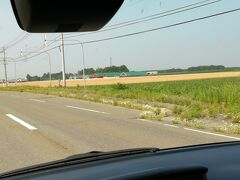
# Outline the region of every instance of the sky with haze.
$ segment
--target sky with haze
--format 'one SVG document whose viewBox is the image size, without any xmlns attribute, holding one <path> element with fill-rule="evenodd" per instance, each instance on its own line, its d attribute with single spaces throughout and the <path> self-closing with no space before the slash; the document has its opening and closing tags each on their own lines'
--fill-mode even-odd
<svg viewBox="0 0 240 180">
<path fill-rule="evenodd" d="M 110 65 L 111 58 L 113 65 L 120 65 L 124 64 L 128 66 L 130 70 L 151 70 L 177 68 L 185 68 L 190 66 L 207 65 L 220 65 L 240 67 L 240 10 L 229 14 L 166 29 L 123 38 L 84 45 L 86 60 L 86 66 L 95 68 L 100 67 L 105 67 Z M 141 31 L 168 25 L 233 9 L 240 8 L 240 0 L 223 0 L 213 4 L 177 14 L 110 31 L 90 34 L 66 39 L 70 40 L 88 41 Z M 201 1 L 202 0 L 125 0 L 123 5 L 107 26 L 117 23 L 144 17 Z M 10 5 L 10 0 L 0 0 L 0 47 L 3 47 L 24 33 L 17 24 Z M 28 74 L 33 75 L 41 75 L 49 70 L 47 56 L 43 54 L 39 56 L 16 63 L 17 71 L 17 78 L 24 77 Z M 27 38 L 6 51 L 6 56 L 10 59 L 19 58 L 21 48 L 25 51 L 34 51 L 43 45 L 44 39 L 44 34 L 30 34 Z M 65 46 L 66 60 L 66 72 L 71 72 L 75 73 L 82 68 L 82 54 L 80 45 Z M 52 61 L 52 72 L 61 72 L 61 58 L 58 48 L 50 52 Z M 14 79 L 14 64 L 8 61 L 7 68 L 9 79 Z M 0 62 L 0 79 L 4 79 L 4 73 L 3 64 Z M 47 34 L 47 39 L 52 40 L 60 34 Z M 52 47 L 57 45 L 61 42 L 55 42 Z M 83 33 L 73 33 L 72 35 L 85 34 Z M 65 37 L 71 36 L 68 32 Z M 2 54 L 0 54 L 0 60 L 2 60 Z"/>
</svg>

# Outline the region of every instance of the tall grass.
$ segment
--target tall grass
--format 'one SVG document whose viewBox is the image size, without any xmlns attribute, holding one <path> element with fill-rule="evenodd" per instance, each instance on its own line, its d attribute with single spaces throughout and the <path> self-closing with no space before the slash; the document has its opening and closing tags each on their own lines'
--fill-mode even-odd
<svg viewBox="0 0 240 180">
<path fill-rule="evenodd" d="M 14 87 L 0 88 L 0 90 L 4 90 L 48 94 L 81 99 L 93 100 L 98 101 L 99 98 L 104 97 L 119 99 L 131 99 L 149 101 L 164 103 L 168 103 L 176 105 L 175 110 L 175 114 L 181 114 L 187 118 L 195 117 L 198 118 L 207 115 L 210 117 L 214 117 L 219 113 L 225 113 L 228 117 L 233 119 L 235 118 L 239 120 L 240 108 L 240 78 L 223 78 L 219 79 L 194 80 L 186 81 L 164 82 L 155 83 L 133 84 L 124 85 L 122 84 L 99 86 L 88 86 L 86 90 L 81 86 L 65 88 L 59 87 L 48 88 L 24 86 L 20 87 Z"/>
</svg>

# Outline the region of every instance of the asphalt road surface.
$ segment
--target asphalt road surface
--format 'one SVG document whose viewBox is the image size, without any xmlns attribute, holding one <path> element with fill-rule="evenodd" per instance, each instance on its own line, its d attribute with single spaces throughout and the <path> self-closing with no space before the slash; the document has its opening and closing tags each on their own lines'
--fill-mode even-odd
<svg viewBox="0 0 240 180">
<path fill-rule="evenodd" d="M 165 148 L 207 143 L 240 140 L 240 136 L 229 136 L 186 128 L 181 128 L 168 124 L 139 119 L 140 111 L 131 110 L 123 108 L 83 101 L 50 96 L 24 93 L 6 92 L 0 92 L 0 173 L 27 166 L 64 158 L 76 154 L 92 151 L 104 151 L 143 147 L 152 147 Z"/>
</svg>

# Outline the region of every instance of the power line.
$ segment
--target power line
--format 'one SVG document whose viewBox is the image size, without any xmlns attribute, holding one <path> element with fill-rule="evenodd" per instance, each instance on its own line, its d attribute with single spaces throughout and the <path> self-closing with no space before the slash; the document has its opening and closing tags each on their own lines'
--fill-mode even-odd
<svg viewBox="0 0 240 180">
<path fill-rule="evenodd" d="M 116 26 L 124 24 L 133 22 L 149 18 L 156 16 L 161 15 L 168 13 L 169 13 L 179 10 L 187 8 L 198 5 L 199 4 L 205 3 L 213 0 L 204 0 L 202 1 L 201 1 L 194 3 L 183 6 L 169 10 L 158 13 L 144 17 L 140 18 L 136 18 L 136 19 L 123 22 L 122 22 L 115 24 L 107 26 L 108 27 Z"/>
<path fill-rule="evenodd" d="M 37 53 L 45 48 L 44 44 L 43 46 L 41 46 L 35 50 L 33 50 L 30 52 L 26 53 L 25 57 L 30 55 L 33 54 Z M 47 45 L 50 46 L 56 42 L 52 42 Z M 21 57 L 17 57 L 13 59 L 15 59 L 15 60 L 23 58 Z M 58 36 L 54 38 L 56 39 L 60 36 L 58 35 Z"/>
<path fill-rule="evenodd" d="M 201 5 L 186 9 L 178 11 L 168 14 L 156 17 L 150 18 L 152 19 L 147 19 L 135 22 L 129 23 L 130 24 L 125 24 L 121 26 L 116 27 L 104 30 L 103 30 L 100 32 L 108 31 L 121 28 L 126 27 L 137 24 L 144 22 L 147 22 L 152 20 L 161 18 L 166 17 L 172 15 L 173 15 L 187 11 L 198 8 L 210 5 L 211 4 L 216 3 L 221 1 L 223 0 L 219 0 L 205 4 Z M 74 37 L 73 35 L 72 37 Z M 69 36 L 68 38 L 70 38 Z"/>
<path fill-rule="evenodd" d="M 215 17 L 223 15 L 232 13 L 238 11 L 240 11 L 240 8 L 236 8 L 238 9 L 233 9 L 231 10 L 218 13 L 193 19 L 177 23 L 165 26 L 160 27 L 147 30 L 135 32 L 136 33 L 131 33 L 117 36 L 101 39 L 89 41 L 86 41 L 81 43 L 77 43 L 65 44 L 66 45 L 70 45 L 87 44 L 95 43 L 105 41 L 116 39 L 118 39 L 126 37 L 138 35 L 160 30 L 182 25 L 198 21 Z M 40 52 L 39 54 L 29 57 L 28 59 L 35 57 L 45 52 L 47 52 L 57 48 L 59 48 L 59 46 L 56 46 L 48 50 Z M 17 61 L 14 62 L 16 62 L 23 61 L 21 60 Z"/>
<path fill-rule="evenodd" d="M 24 32 L 23 33 L 18 36 L 18 37 L 11 41 L 6 45 L 5 44 L 4 48 L 8 49 L 14 46 L 19 43 L 20 43 L 29 37 L 31 34 Z M 33 53 L 38 53 L 36 52 L 40 51 L 46 47 L 42 46 L 40 47 L 35 50 L 31 51 L 31 52 L 26 54 L 26 56 L 27 56 Z M 53 42 L 49 44 L 49 46 L 53 44 Z M 55 37 L 56 40 L 59 36 L 56 36 L 58 37 Z M 17 58 L 14 59 L 20 59 L 21 57 Z M 20 36 L 25 35 L 22 37 Z"/>
<path fill-rule="evenodd" d="M 25 34 L 25 32 L 22 32 L 22 33 L 18 35 L 18 36 L 3 46 L 8 46 L 8 44 L 12 44 L 13 43 Z"/>
<path fill-rule="evenodd" d="M 47 52 L 51 51 L 55 49 L 58 49 L 59 47 L 60 46 L 57 46 L 53 47 L 47 50 L 39 52 L 38 54 L 33 55 L 27 58 L 30 59 L 36 57 Z M 16 59 L 12 58 L 12 60 L 7 60 L 10 62 L 20 62 L 25 60 L 21 57 L 21 59 L 19 58 L 14 58 Z M 21 60 L 16 60 L 19 59 Z"/>
<path fill-rule="evenodd" d="M 10 45 L 8 44 L 12 44 L 24 35 L 27 33 L 25 32 L 23 32 L 20 34 L 15 38 L 9 42 L 4 45 L 6 47 Z"/>
<path fill-rule="evenodd" d="M 95 34 L 98 33 L 109 31 L 121 28 L 126 27 L 140 23 L 150 21 L 152 20 L 161 18 L 176 14 L 191 10 L 206 6 L 222 1 L 224 0 L 214 0 L 216 1 L 209 0 L 205 0 L 203 1 L 202 1 L 184 6 L 170 10 L 152 15 L 145 17 L 129 21 L 124 22 L 109 26 L 107 27 L 112 27 L 114 28 L 112 28 L 104 29 L 99 31 L 87 33 L 75 35 L 69 36 L 67 36 L 66 34 L 65 39 L 70 38 L 82 36 Z M 55 44 L 60 37 L 61 36 L 57 36 L 54 40 L 56 40 L 54 43 L 54 41 L 48 45 Z M 152 18 L 148 19 L 146 19 L 150 17 Z M 115 26 L 117 26 L 119 27 L 114 27 Z M 201 4 L 202 5 L 200 5 L 197 4 Z M 160 14 L 162 16 L 159 16 Z M 208 1 L 213 1 L 211 2 Z M 207 3 L 204 2 L 208 2 L 208 3 Z M 136 21 L 139 20 L 141 21 Z M 122 25 L 120 26 L 117 25 Z M 156 16 L 157 14 L 158 16 Z M 193 6 L 195 7 L 192 7 Z M 192 8 L 189 8 L 190 7 Z M 187 8 L 189 9 L 186 9 Z M 184 10 L 181 10 L 182 9 Z M 174 12 L 175 11 L 177 12 Z M 166 14 L 167 13 L 169 14 Z M 164 14 L 166 15 L 163 15 Z"/>
<path fill-rule="evenodd" d="M 4 46 L 8 49 L 20 43 L 29 37 L 31 35 L 28 33 L 27 32 L 24 36 L 15 42 L 13 42 L 13 43 L 6 46 Z"/>
<path fill-rule="evenodd" d="M 89 44 L 99 42 L 110 40 L 122 38 L 132 36 L 146 33 L 156 31 L 173 27 L 177 26 L 194 22 L 206 19 L 211 18 L 222 15 L 231 13 L 240 10 L 240 8 L 239 8 L 231 10 L 227 11 L 226 11 L 219 13 L 206 16 L 194 19 L 193 19 L 186 21 L 181 22 L 169 25 L 160 27 L 147 30 L 137 32 L 121 35 L 108 38 L 101 39 L 95 40 L 90 41 L 82 42 L 82 44 Z M 76 45 L 81 43 L 73 43 L 71 44 L 65 44 L 68 45 Z"/>
<path fill-rule="evenodd" d="M 115 24 L 105 27 L 109 27 L 111 28 L 101 30 L 94 32 L 86 33 L 77 35 L 67 36 L 65 37 L 68 38 L 77 37 L 81 36 L 90 35 L 103 32 L 109 31 L 121 28 L 126 27 L 133 25 L 140 24 L 138 23 L 146 22 L 161 18 L 173 15 L 187 11 L 210 5 L 224 0 L 214 0 L 216 1 L 209 0 L 205 0 L 203 1 L 191 4 L 177 8 L 159 13 L 144 17 L 133 20 L 127 21 L 120 23 Z M 200 5 L 197 4 L 201 4 L 202 5 Z M 213 1 L 211 2 L 208 1 Z M 204 2 L 208 2 L 208 3 L 207 3 Z M 192 7 L 193 6 L 195 7 Z"/>
</svg>

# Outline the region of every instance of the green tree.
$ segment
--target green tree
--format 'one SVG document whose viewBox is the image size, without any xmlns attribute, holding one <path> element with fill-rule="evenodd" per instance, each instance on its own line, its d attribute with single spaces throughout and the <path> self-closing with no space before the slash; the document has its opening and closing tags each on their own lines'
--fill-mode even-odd
<svg viewBox="0 0 240 180">
<path fill-rule="evenodd" d="M 121 65 L 120 68 L 120 72 L 129 72 L 129 70 L 126 65 Z"/>
<path fill-rule="evenodd" d="M 85 74 L 88 75 L 94 74 L 95 72 L 96 71 L 92 68 L 86 68 L 85 70 Z M 83 75 L 83 70 L 78 71 L 77 73 L 79 76 Z"/>
<path fill-rule="evenodd" d="M 31 77 L 28 73 L 26 77 L 27 81 L 31 81 Z"/>
</svg>

